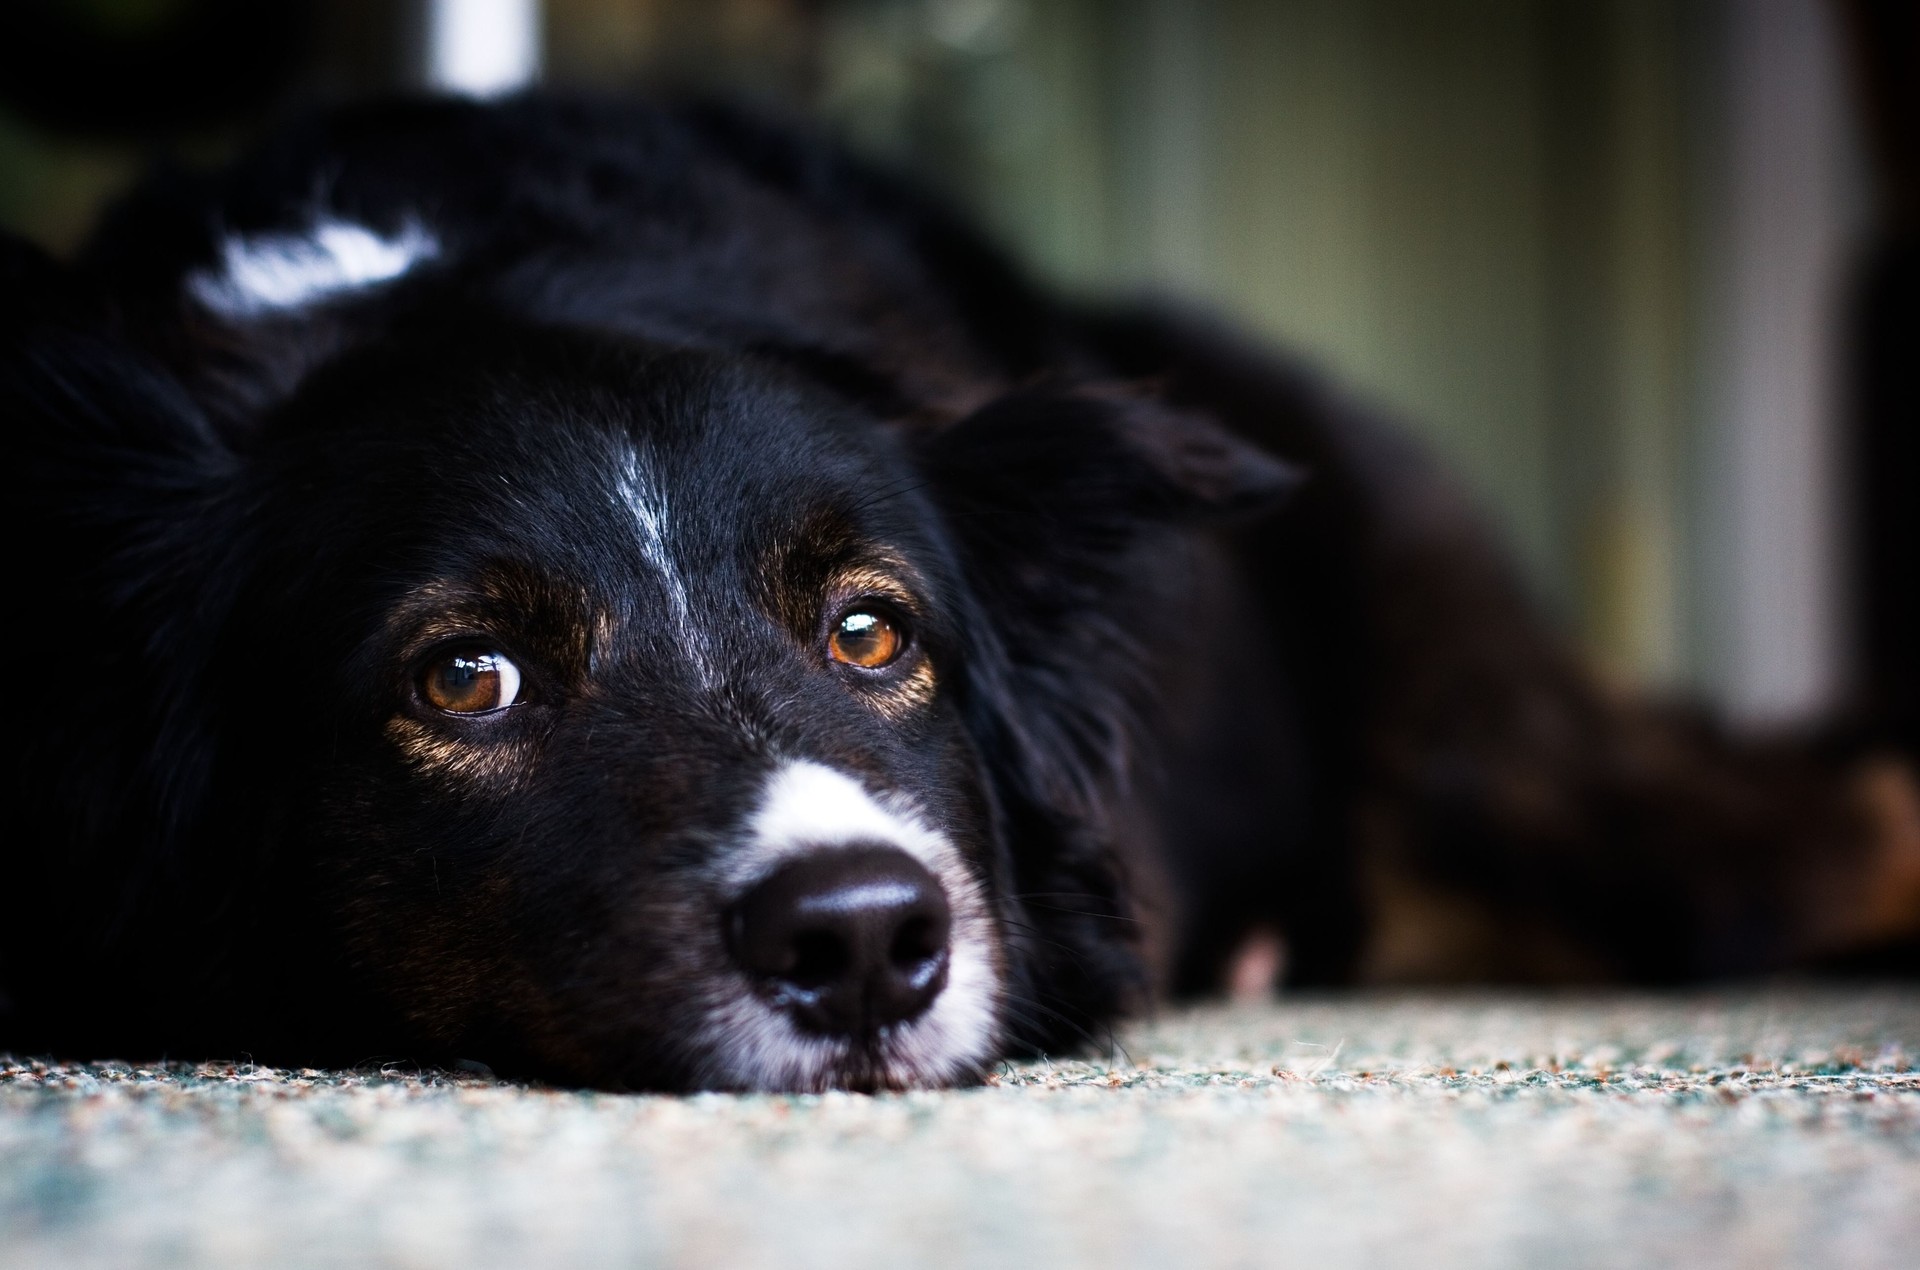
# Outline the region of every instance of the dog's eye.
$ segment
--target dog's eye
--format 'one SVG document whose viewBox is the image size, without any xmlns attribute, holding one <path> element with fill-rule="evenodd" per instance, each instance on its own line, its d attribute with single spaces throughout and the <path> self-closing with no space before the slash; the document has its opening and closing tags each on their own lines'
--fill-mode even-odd
<svg viewBox="0 0 1920 1270">
<path fill-rule="evenodd" d="M 522 677 L 517 666 L 504 655 L 490 651 L 460 651 L 443 656 L 427 667 L 421 679 L 421 694 L 430 705 L 447 713 L 469 715 L 501 710 L 513 704 L 518 696 Z"/>
<path fill-rule="evenodd" d="M 901 629 L 893 620 L 869 610 L 855 610 L 840 618 L 829 638 L 829 653 L 834 660 L 866 669 L 876 669 L 886 666 L 898 657 L 905 642 Z"/>
</svg>

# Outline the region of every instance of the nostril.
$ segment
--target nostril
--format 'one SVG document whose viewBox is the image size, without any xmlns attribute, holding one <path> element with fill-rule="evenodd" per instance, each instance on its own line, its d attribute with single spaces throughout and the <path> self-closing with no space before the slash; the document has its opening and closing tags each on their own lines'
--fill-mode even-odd
<svg viewBox="0 0 1920 1270">
<path fill-rule="evenodd" d="M 944 969 L 949 935 L 947 920 L 917 914 L 908 917 L 899 927 L 888 950 L 891 969 L 911 986 L 918 987 Z"/>
<path fill-rule="evenodd" d="M 792 966 L 782 977 L 803 988 L 817 990 L 847 975 L 852 958 L 844 941 L 834 933 L 823 931 L 804 931 L 797 934 L 792 941 Z"/>
<path fill-rule="evenodd" d="M 790 862 L 750 890 L 729 912 L 730 947 L 736 960 L 774 1001 L 809 1029 L 834 1035 L 861 1035 L 922 1013 L 945 987 L 951 914 L 943 889 L 923 865 L 897 848 L 875 845 L 825 849 Z"/>
<path fill-rule="evenodd" d="M 932 956 L 944 946 L 944 940 L 935 943 L 932 937 L 933 925 L 929 919 L 915 915 L 903 923 L 895 936 L 890 951 L 890 959 L 896 967 L 906 969 L 917 966 Z"/>
</svg>

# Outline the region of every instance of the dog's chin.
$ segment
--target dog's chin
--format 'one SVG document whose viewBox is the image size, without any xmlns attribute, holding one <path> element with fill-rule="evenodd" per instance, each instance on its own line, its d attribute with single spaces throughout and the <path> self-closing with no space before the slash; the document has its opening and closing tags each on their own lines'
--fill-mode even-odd
<svg viewBox="0 0 1920 1270">
<path fill-rule="evenodd" d="M 862 1037 L 828 1036 L 809 1031 L 755 993 L 743 992 L 711 1008 L 702 1039 L 702 1057 L 693 1071 L 693 1088 L 742 1092 L 818 1093 L 833 1090 L 883 1092 L 954 1087 L 980 1083 L 1003 1048 L 989 984 L 969 982 L 970 975 L 958 977 L 921 1017 L 878 1029 Z"/>
<path fill-rule="evenodd" d="M 944 1045 L 922 1025 L 902 1024 L 859 1039 L 813 1035 L 771 1015 L 741 1028 L 734 1024 L 726 1028 L 728 1038 L 712 1053 L 696 1077 L 696 1088 L 733 1092 L 820 1093 L 836 1090 L 865 1093 L 898 1092 L 978 1084 L 987 1073 L 991 1049 L 955 1049 Z"/>
</svg>

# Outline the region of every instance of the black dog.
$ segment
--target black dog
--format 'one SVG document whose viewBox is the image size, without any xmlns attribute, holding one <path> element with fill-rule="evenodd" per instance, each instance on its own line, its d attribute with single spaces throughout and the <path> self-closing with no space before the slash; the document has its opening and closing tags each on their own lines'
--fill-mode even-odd
<svg viewBox="0 0 1920 1270">
<path fill-rule="evenodd" d="M 1251 931 L 1284 937 L 1291 983 L 1436 975 L 1656 979 L 1768 969 L 1909 930 L 1920 908 L 1894 832 L 1906 787 L 1866 805 L 1849 764 L 1733 748 L 1709 727 L 1609 696 L 1537 624 L 1468 516 L 1415 452 L 1302 377 L 1190 319 L 1081 310 L 1039 292 L 939 207 L 823 147 L 721 109 L 608 107 L 530 100 L 497 107 L 432 102 L 347 112 L 293 131 L 218 178 L 159 177 L 118 208 L 75 266 L 10 247 L 0 401 L 17 451 L 11 831 L 0 898 L 0 1045 L 77 1053 L 238 1052 L 298 1063 L 467 1058 L 564 1081 L 647 1088 L 882 1088 L 964 1081 L 1007 1053 L 1082 1046 L 1155 989 L 1209 990 Z"/>
</svg>

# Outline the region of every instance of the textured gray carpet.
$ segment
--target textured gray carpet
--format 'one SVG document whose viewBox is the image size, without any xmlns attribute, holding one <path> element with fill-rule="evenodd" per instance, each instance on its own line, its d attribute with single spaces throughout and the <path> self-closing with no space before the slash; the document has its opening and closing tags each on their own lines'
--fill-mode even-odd
<svg viewBox="0 0 1920 1270">
<path fill-rule="evenodd" d="M 1807 990 L 1730 996 L 1544 998 L 1397 996 L 1292 1001 L 1269 1008 L 1174 1014 L 1123 1035 L 1124 1057 L 1011 1067 L 988 1089 L 891 1097 L 630 1097 L 559 1092 L 446 1074 L 289 1072 L 229 1066 L 51 1066 L 0 1058 L 0 1266 L 709 1264 L 806 1266 L 1451 1265 L 1920 1266 L 1920 992 Z"/>
</svg>

